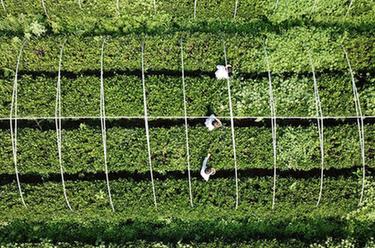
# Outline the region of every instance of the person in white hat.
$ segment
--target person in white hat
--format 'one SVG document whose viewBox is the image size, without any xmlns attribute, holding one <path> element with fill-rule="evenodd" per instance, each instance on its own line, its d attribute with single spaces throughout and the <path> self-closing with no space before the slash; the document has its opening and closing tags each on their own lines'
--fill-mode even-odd
<svg viewBox="0 0 375 248">
<path fill-rule="evenodd" d="M 211 114 L 205 121 L 205 125 L 208 129 L 210 131 L 214 130 L 216 128 L 220 128 L 222 126 L 222 122 L 213 114 Z"/>
<path fill-rule="evenodd" d="M 216 66 L 217 70 L 215 73 L 216 78 L 219 80 L 229 79 L 229 74 L 230 74 L 232 70 L 231 69 L 231 65 L 223 66 L 225 65 L 218 65 Z"/>
</svg>

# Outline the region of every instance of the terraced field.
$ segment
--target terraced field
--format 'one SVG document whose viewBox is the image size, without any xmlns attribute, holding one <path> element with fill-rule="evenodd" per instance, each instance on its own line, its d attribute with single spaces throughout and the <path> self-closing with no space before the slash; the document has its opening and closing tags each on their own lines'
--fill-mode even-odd
<svg viewBox="0 0 375 248">
<path fill-rule="evenodd" d="M 120 247 L 375 247 L 375 2 L 370 0 L 342 1 L 235 0 L 155 1 L 64 0 L 20 1 L 1 0 L 0 15 L 0 200 L 0 247 L 90 247 L 103 244 Z M 217 171 L 206 183 L 200 175 L 202 162 L 209 152 L 212 156 L 209 162 Z M 216 65 L 232 65 L 233 72 L 227 80 L 215 79 Z M 222 121 L 223 126 L 210 132 L 204 123 L 212 112 Z"/>
</svg>

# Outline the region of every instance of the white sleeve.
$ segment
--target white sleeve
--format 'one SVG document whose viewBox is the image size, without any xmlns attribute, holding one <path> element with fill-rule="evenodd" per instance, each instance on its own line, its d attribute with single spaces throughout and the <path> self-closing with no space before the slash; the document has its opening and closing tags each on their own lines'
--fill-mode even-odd
<svg viewBox="0 0 375 248">
<path fill-rule="evenodd" d="M 210 130 L 208 131 L 212 131 L 215 127 L 213 126 L 213 122 L 214 122 L 216 118 L 215 119 L 215 115 L 211 114 L 209 117 L 209 118 L 206 119 L 205 123 L 206 127 Z"/>
<path fill-rule="evenodd" d="M 204 178 L 207 182 L 210 176 L 209 174 L 206 174 L 205 170 L 207 169 L 207 165 L 209 157 L 208 155 L 207 157 L 205 157 L 204 161 L 203 161 L 200 173 L 203 178 Z"/>
</svg>

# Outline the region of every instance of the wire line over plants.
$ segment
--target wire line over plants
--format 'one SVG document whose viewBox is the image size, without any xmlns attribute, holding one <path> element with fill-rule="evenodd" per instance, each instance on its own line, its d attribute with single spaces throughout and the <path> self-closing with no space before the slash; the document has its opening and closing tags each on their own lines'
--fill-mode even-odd
<svg viewBox="0 0 375 248">
<path fill-rule="evenodd" d="M 186 91 L 186 87 L 184 69 L 184 56 L 183 41 L 181 38 L 180 42 L 181 48 L 181 69 L 182 89 L 183 93 L 184 113 L 185 134 L 186 154 L 186 158 L 187 164 L 188 174 L 189 192 L 190 206 L 193 207 L 193 199 L 192 190 L 191 179 L 190 158 L 190 151 L 189 142 L 188 127 L 187 108 Z"/>
<path fill-rule="evenodd" d="M 357 118 L 358 131 L 360 147 L 360 151 L 362 164 L 362 184 L 360 193 L 360 197 L 359 204 L 362 204 L 364 196 L 364 192 L 366 177 L 366 171 L 365 150 L 364 125 L 364 118 L 363 118 L 361 106 L 358 92 L 355 81 L 353 70 L 350 61 L 349 56 L 344 46 L 342 46 L 343 52 L 344 52 L 348 67 L 351 78 L 353 95 L 356 112 Z"/>
<path fill-rule="evenodd" d="M 232 141 L 233 153 L 234 166 L 235 174 L 235 188 L 236 196 L 235 205 L 235 209 L 237 209 L 239 204 L 239 190 L 238 181 L 237 162 L 237 156 L 236 149 L 235 134 L 234 125 L 233 110 L 232 103 L 231 88 L 230 79 L 228 76 L 227 80 L 228 100 L 230 114 L 231 132 Z M 227 68 L 228 66 L 227 55 L 225 42 L 223 40 L 223 48 L 225 63 L 225 67 Z"/>
<path fill-rule="evenodd" d="M 145 128 L 147 147 L 148 161 L 150 173 L 151 182 L 153 195 L 153 199 L 155 207 L 157 208 L 156 190 L 155 188 L 152 165 L 151 152 L 150 140 L 149 131 L 148 117 L 147 106 L 146 86 L 145 79 L 144 58 L 144 40 L 142 40 L 141 45 L 141 58 L 142 78 L 142 84 L 143 96 L 144 116 Z"/>
<path fill-rule="evenodd" d="M 322 197 L 323 188 L 324 174 L 324 132 L 323 115 L 320 97 L 319 92 L 318 85 L 316 77 L 315 70 L 314 62 L 312 58 L 311 51 L 309 54 L 309 58 L 313 77 L 314 87 L 314 91 L 315 103 L 317 120 L 320 148 L 321 166 L 320 185 L 319 194 L 317 202 L 317 207 L 319 205 Z"/>
<path fill-rule="evenodd" d="M 107 189 L 109 201 L 112 211 L 114 212 L 115 210 L 112 199 L 112 197 L 110 185 L 108 172 L 107 155 L 107 150 L 106 129 L 106 124 L 105 103 L 105 95 L 104 88 L 103 67 L 103 61 L 104 53 L 105 39 L 103 39 L 101 49 L 100 66 L 101 64 L 100 83 L 100 116 L 101 124 L 102 140 L 103 146 L 104 164 L 106 180 Z"/>
<path fill-rule="evenodd" d="M 233 18 L 236 18 L 238 10 L 238 8 L 239 0 L 235 0 L 235 4 L 234 9 Z"/>
<path fill-rule="evenodd" d="M 264 56 L 268 74 L 268 78 L 269 88 L 268 86 L 269 94 L 269 102 L 271 114 L 271 121 L 272 135 L 273 157 L 273 184 L 272 205 L 272 209 L 274 209 L 275 205 L 276 190 L 277 172 L 277 143 L 276 130 L 277 126 L 276 121 L 276 108 L 273 93 L 272 80 L 271 76 L 271 72 L 268 55 L 266 45 L 267 45 L 267 41 L 265 42 L 264 51 Z"/>
<path fill-rule="evenodd" d="M 5 12 L 6 12 L 6 8 L 5 5 L 4 0 L 1 0 L 1 4 L 4 11 Z"/>
<path fill-rule="evenodd" d="M 44 13 L 48 20 L 49 18 L 50 20 L 46 5 L 44 0 L 41 0 L 41 4 L 44 11 Z"/>
<path fill-rule="evenodd" d="M 62 60 L 64 48 L 65 42 L 65 39 L 61 46 L 60 51 L 59 58 L 58 75 L 56 87 L 56 94 L 55 115 L 56 135 L 57 145 L 58 155 L 58 159 L 60 170 L 61 179 L 62 183 L 64 198 L 68 208 L 72 211 L 72 208 L 68 199 L 65 182 L 64 175 L 64 171 L 62 159 L 62 123 L 61 114 L 62 110 L 61 103 L 61 74 Z"/>
<path fill-rule="evenodd" d="M 11 136 L 12 148 L 13 160 L 16 177 L 17 185 L 22 204 L 26 207 L 26 204 L 23 196 L 23 192 L 21 186 L 18 167 L 17 152 L 17 127 L 18 97 L 18 76 L 19 66 L 22 54 L 26 41 L 26 39 L 22 44 L 21 46 L 18 54 L 14 80 L 13 84 L 13 88 L 11 104 L 10 119 L 9 117 L 10 123 L 10 128 Z"/>
</svg>

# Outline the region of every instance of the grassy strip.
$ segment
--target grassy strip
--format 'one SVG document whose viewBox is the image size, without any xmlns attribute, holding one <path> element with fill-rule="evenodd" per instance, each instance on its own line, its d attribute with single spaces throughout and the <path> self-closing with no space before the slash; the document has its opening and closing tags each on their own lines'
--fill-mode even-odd
<svg viewBox="0 0 375 248">
<path fill-rule="evenodd" d="M 316 116 L 315 101 L 313 93 L 312 76 L 293 76 L 286 78 L 274 75 L 273 80 L 274 97 L 275 96 L 278 116 Z M 209 107 L 213 109 L 219 116 L 229 116 L 227 87 L 226 82 L 207 77 L 199 77 L 195 78 L 186 78 L 187 110 L 189 116 L 205 116 Z M 105 79 L 106 116 L 143 116 L 143 102 L 142 87 L 140 78 L 135 76 L 115 76 Z M 55 110 L 56 78 L 23 76 L 19 81 L 18 108 L 18 116 L 55 116 Z M 99 116 L 99 77 L 89 76 L 72 79 L 62 78 L 62 104 L 64 116 Z M 146 79 L 149 116 L 183 116 L 183 95 L 181 78 L 177 77 L 151 76 Z M 245 79 L 236 77 L 231 82 L 233 110 L 235 116 L 270 116 L 268 88 L 268 78 Z M 335 76 L 328 74 L 322 74 L 318 79 L 320 90 L 320 94 L 324 116 L 356 116 L 355 112 L 352 89 L 349 75 Z M 371 82 L 367 81 L 359 90 L 362 110 L 363 115 L 375 116 L 375 98 L 373 94 L 375 87 Z M 0 80 L 0 116 L 9 117 L 13 81 L 9 80 Z"/>
<path fill-rule="evenodd" d="M 242 23 L 247 23 L 245 30 L 254 31 L 254 24 L 259 26 L 286 21 L 294 20 L 300 25 L 311 18 L 320 25 L 326 25 L 333 21 L 341 21 L 343 26 L 355 25 L 357 29 L 373 23 L 374 12 L 371 3 L 365 0 L 356 1 L 350 13 L 350 18 L 344 17 L 350 4 L 339 0 L 327 1 L 319 1 L 314 9 L 314 2 L 301 0 L 290 2 L 281 2 L 276 10 L 274 0 L 240 1 L 235 22 L 233 16 L 235 2 L 231 0 L 226 0 L 218 2 L 206 1 L 197 1 L 197 18 L 193 20 L 193 8 L 194 2 L 186 0 L 170 1 L 156 1 L 156 14 L 152 0 L 142 1 L 119 1 L 119 9 L 116 5 L 116 1 L 108 0 L 97 2 L 82 2 L 82 9 L 79 8 L 77 1 L 72 0 L 66 1 L 56 1 L 44 0 L 49 19 L 48 20 L 40 2 L 28 0 L 21 3 L 6 1 L 7 14 L 0 8 L 0 13 L 3 18 L 0 24 L 0 31 L 6 32 L 16 32 L 39 33 L 44 29 L 54 33 L 93 33 L 97 34 L 110 33 L 122 33 L 137 32 L 146 30 L 150 32 L 164 32 L 178 29 L 193 29 L 200 26 L 218 33 L 224 30 L 229 31 L 227 27 Z M 220 22 L 225 22 L 223 26 Z M 370 31 L 370 27 L 365 28 Z"/>
<path fill-rule="evenodd" d="M 233 67 L 235 72 L 244 73 L 266 71 L 263 49 L 266 37 L 272 72 L 311 72 L 307 49 L 312 49 L 314 53 L 314 61 L 316 70 L 338 70 L 347 71 L 348 67 L 339 44 L 343 43 L 347 48 L 354 70 L 372 71 L 375 57 L 374 36 L 357 34 L 347 39 L 347 35 L 329 30 L 316 30 L 302 27 L 276 33 L 267 33 L 243 35 L 236 35 L 226 36 L 201 33 L 197 34 L 177 33 L 171 35 L 151 36 L 145 38 L 145 69 L 181 71 L 179 38 L 185 37 L 184 43 L 185 53 L 185 71 L 215 71 L 217 64 L 224 63 L 223 40 L 226 42 L 229 62 Z M 80 72 L 100 69 L 100 47 L 103 40 L 99 37 L 63 36 L 65 37 L 49 37 L 30 40 L 25 48 L 20 70 L 35 71 L 57 71 L 59 49 L 63 39 L 68 39 L 65 48 L 63 62 L 63 69 L 72 72 Z M 140 61 L 141 56 L 140 49 L 141 38 L 137 35 L 129 35 L 122 37 L 113 38 L 107 41 L 104 54 L 104 67 L 105 71 L 118 70 L 140 70 L 141 66 Z M 0 54 L 2 58 L 0 65 L 4 70 L 14 70 L 16 57 L 21 43 L 19 38 L 3 38 L 0 42 Z"/>
<path fill-rule="evenodd" d="M 313 168 L 320 168 L 320 155 L 318 134 L 316 124 L 308 127 L 279 127 L 277 132 L 278 158 L 278 169 L 290 169 L 309 170 Z M 65 169 L 68 173 L 89 172 L 103 172 L 103 155 L 100 128 L 81 124 L 79 130 L 63 130 L 63 157 Z M 145 132 L 143 128 L 134 128 L 126 129 L 118 127 L 114 127 L 107 130 L 108 163 L 110 171 L 148 172 Z M 19 129 L 18 142 L 18 165 L 21 173 L 34 173 L 41 174 L 56 173 L 58 169 L 56 146 L 56 135 L 54 130 L 48 130 L 42 131 L 29 128 Z M 192 170 L 199 171 L 203 159 L 210 151 L 213 156 L 210 162 L 216 169 L 233 169 L 233 156 L 230 129 L 227 125 L 224 129 L 208 132 L 205 127 L 197 126 L 189 128 L 190 149 Z M 166 171 L 186 171 L 186 157 L 184 131 L 184 127 L 173 127 L 169 128 L 150 128 L 153 167 L 155 171 L 162 173 Z M 264 168 L 269 169 L 273 166 L 271 130 L 265 127 L 235 128 L 238 164 L 240 169 L 253 168 Z M 361 165 L 357 126 L 353 125 L 342 125 L 338 126 L 325 128 L 325 168 L 348 168 Z M 0 134 L 1 145 L 0 149 L 1 171 L 5 173 L 14 173 L 12 160 L 10 132 L 3 129 Z M 366 125 L 365 129 L 366 145 L 366 162 L 368 166 L 374 167 L 374 152 L 372 148 L 374 144 L 374 125 Z"/>
<path fill-rule="evenodd" d="M 7 242 L 16 240 L 20 242 L 35 242 L 45 239 L 66 242 L 78 241 L 90 243 L 101 242 L 122 242 L 135 240 L 140 238 L 151 241 L 209 241 L 220 239 L 228 242 L 250 240 L 254 238 L 297 238 L 314 241 L 330 237 L 343 238 L 349 235 L 356 226 L 348 227 L 345 218 L 346 214 L 357 208 L 359 186 L 356 179 L 326 179 L 323 200 L 319 208 L 315 207 L 319 184 L 319 179 L 294 180 L 281 178 L 278 182 L 276 211 L 271 211 L 272 191 L 271 178 L 240 180 L 240 204 L 238 209 L 234 211 L 234 180 L 213 180 L 206 183 L 201 180 L 193 182 L 194 209 L 189 207 L 188 196 L 188 185 L 186 180 L 156 181 L 157 197 L 159 204 L 158 210 L 153 207 L 150 182 L 139 182 L 119 180 L 110 182 L 116 210 L 113 214 L 109 208 L 104 181 L 91 182 L 67 182 L 68 195 L 75 212 L 71 213 L 64 207 L 61 184 L 23 185 L 28 209 L 24 209 L 19 203 L 16 185 L 2 186 L 3 195 L 0 206 L 3 213 L 1 220 L 3 224 L 0 228 L 0 241 Z M 374 233 L 370 230 L 361 234 L 361 238 L 368 237 Z"/>
</svg>

